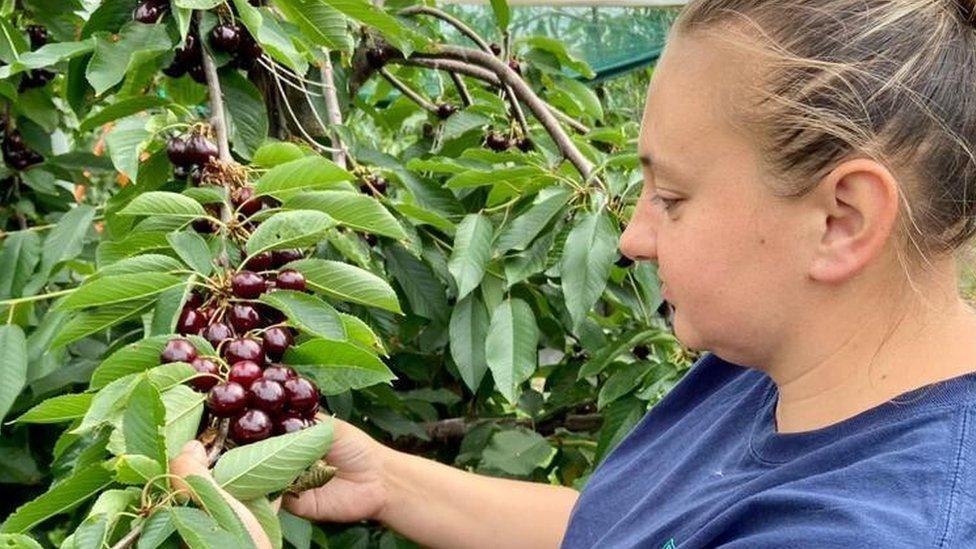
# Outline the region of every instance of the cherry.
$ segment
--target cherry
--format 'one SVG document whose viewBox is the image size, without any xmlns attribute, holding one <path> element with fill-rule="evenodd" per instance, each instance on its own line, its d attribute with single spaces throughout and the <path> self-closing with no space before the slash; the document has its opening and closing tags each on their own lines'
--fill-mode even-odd
<svg viewBox="0 0 976 549">
<path fill-rule="evenodd" d="M 174 338 L 167 342 L 160 356 L 161 363 L 185 362 L 190 364 L 197 356 L 197 350 L 188 340 L 181 338 Z"/>
<path fill-rule="evenodd" d="M 378 238 L 375 234 L 367 233 L 363 235 L 363 237 L 369 247 L 375 247 L 378 243 Z"/>
<path fill-rule="evenodd" d="M 174 62 L 184 67 L 184 71 L 195 65 L 200 65 L 201 53 L 200 45 L 195 34 L 189 32 L 185 39 L 183 47 L 177 48 L 175 52 Z"/>
<path fill-rule="evenodd" d="M 260 410 L 255 409 L 251 409 L 233 420 L 231 424 L 230 434 L 233 441 L 240 445 L 252 443 L 268 438 L 272 432 L 272 421 L 268 414 Z"/>
<path fill-rule="evenodd" d="M 198 372 L 202 374 L 211 374 L 193 378 L 190 381 L 191 386 L 201 392 L 206 392 L 213 388 L 218 382 L 219 369 L 218 365 L 210 359 L 202 357 L 197 357 L 190 362 L 191 366 Z"/>
<path fill-rule="evenodd" d="M 509 68 L 515 72 L 520 75 L 522 74 L 521 66 L 518 60 L 512 57 L 508 62 Z"/>
<path fill-rule="evenodd" d="M 205 327 L 207 320 L 205 316 L 197 309 L 189 307 L 184 307 L 178 320 L 177 327 L 177 332 L 183 335 L 192 334 L 199 334 Z"/>
<path fill-rule="evenodd" d="M 167 156 L 171 163 L 177 166 L 187 168 L 194 163 L 192 158 L 188 151 L 188 146 L 186 141 L 180 137 L 176 136 L 168 139 L 166 148 Z"/>
<path fill-rule="evenodd" d="M 191 168 L 185 166 L 179 165 L 175 165 L 173 169 L 173 175 L 175 179 L 180 180 L 186 180 L 190 176 L 191 172 Z"/>
<path fill-rule="evenodd" d="M 258 379 L 252 383 L 248 392 L 249 405 L 270 413 L 278 412 L 285 405 L 286 399 L 286 392 L 281 383 L 267 379 Z"/>
<path fill-rule="evenodd" d="M 621 255 L 621 257 L 615 261 L 615 265 L 622 268 L 628 268 L 634 264 L 634 261 L 626 255 Z"/>
<path fill-rule="evenodd" d="M 490 49 L 493 54 L 497 56 L 501 54 L 502 52 L 502 47 L 498 43 L 492 42 L 489 46 Z"/>
<path fill-rule="evenodd" d="M 285 269 L 278 272 L 276 276 L 275 283 L 276 288 L 298 291 L 301 292 L 306 290 L 306 280 L 303 274 L 293 269 Z"/>
<path fill-rule="evenodd" d="M 534 143 L 529 137 L 524 137 L 516 141 L 516 146 L 520 151 L 525 152 L 529 152 L 534 149 Z"/>
<path fill-rule="evenodd" d="M 55 73 L 44 69 L 37 69 L 26 72 L 22 78 L 18 90 L 23 91 L 34 88 L 39 88 L 44 86 L 54 78 Z"/>
<path fill-rule="evenodd" d="M 250 388 L 253 382 L 261 378 L 263 372 L 260 366 L 254 362 L 249 360 L 245 360 L 234 363 L 231 368 L 228 376 L 228 380 L 239 384 L 246 389 Z"/>
<path fill-rule="evenodd" d="M 252 271 L 246 270 L 241 270 L 233 275 L 231 281 L 232 291 L 236 297 L 244 299 L 254 299 L 258 297 L 267 290 L 267 283 L 264 278 Z"/>
<path fill-rule="evenodd" d="M 302 430 L 312 425 L 312 422 L 298 415 L 286 414 L 277 421 L 275 425 L 275 434 L 285 434 Z"/>
<path fill-rule="evenodd" d="M 239 212 L 246 217 L 250 217 L 260 211 L 263 205 L 262 201 L 258 198 L 254 198 L 254 190 L 250 187 L 241 187 L 231 192 L 231 199 L 232 203 Z"/>
<path fill-rule="evenodd" d="M 218 417 L 229 417 L 237 414 L 243 411 L 246 405 L 247 399 L 247 394 L 245 390 L 239 383 L 233 382 L 226 382 L 214 386 L 209 392 L 207 400 L 207 405 L 212 414 Z"/>
<path fill-rule="evenodd" d="M 189 66 L 187 71 L 191 78 L 198 83 L 203 84 L 207 84 L 206 74 L 204 70 L 203 65 L 198 61 L 197 63 Z"/>
<path fill-rule="evenodd" d="M 204 295 L 197 291 L 191 291 L 186 300 L 184 307 L 191 307 L 198 308 L 203 305 L 204 299 Z"/>
<path fill-rule="evenodd" d="M 135 8 L 132 18 L 136 21 L 146 24 L 152 24 L 156 23 L 166 10 L 165 6 L 158 3 L 154 0 L 145 0 Z"/>
<path fill-rule="evenodd" d="M 47 44 L 49 36 L 46 28 L 40 25 L 33 24 L 26 27 L 26 30 L 29 36 L 30 44 L 32 51 Z"/>
<path fill-rule="evenodd" d="M 503 135 L 493 131 L 486 136 L 485 142 L 485 146 L 493 151 L 500 152 L 507 150 L 511 145 L 510 141 Z"/>
<path fill-rule="evenodd" d="M 314 406 L 305 411 L 300 414 L 310 422 L 313 421 L 320 408 L 319 403 L 315 402 Z"/>
<path fill-rule="evenodd" d="M 273 268 L 278 268 L 286 264 L 303 258 L 303 253 L 299 250 L 276 250 L 272 252 Z"/>
<path fill-rule="evenodd" d="M 210 33 L 210 40 L 215 49 L 228 53 L 232 53 L 237 49 L 241 42 L 241 34 L 240 29 L 237 25 L 226 23 L 222 23 L 213 27 Z"/>
<path fill-rule="evenodd" d="M 291 368 L 280 364 L 273 364 L 264 369 L 262 376 L 263 378 L 281 383 L 283 383 L 290 379 L 296 378 L 297 376 L 296 372 Z"/>
<path fill-rule="evenodd" d="M 215 347 L 219 345 L 224 340 L 232 338 L 234 334 L 230 327 L 226 324 L 222 322 L 214 322 L 207 326 L 202 335 L 206 339 Z"/>
<path fill-rule="evenodd" d="M 264 326 L 283 323 L 286 320 L 284 314 L 275 308 L 261 303 L 255 304 L 260 316 L 265 320 Z"/>
<path fill-rule="evenodd" d="M 301 377 L 296 377 L 285 381 L 282 385 L 288 397 L 289 408 L 296 411 L 305 412 L 312 410 L 318 403 L 319 396 L 317 387 L 312 382 L 305 378 Z"/>
<path fill-rule="evenodd" d="M 188 157 L 192 160 L 192 163 L 202 167 L 206 165 L 211 159 L 216 158 L 218 154 L 218 150 L 215 144 L 201 134 L 194 134 L 189 137 L 186 144 Z M 192 76 L 193 71 L 192 67 L 190 71 Z"/>
<path fill-rule="evenodd" d="M 161 70 L 167 76 L 174 78 L 178 78 L 186 74 L 187 70 L 186 66 L 174 60 L 171 64 Z"/>
<path fill-rule="evenodd" d="M 256 308 L 249 304 L 233 304 L 230 308 L 228 315 L 229 320 L 231 324 L 238 333 L 242 333 L 256 328 L 261 325 L 261 318 Z"/>
<path fill-rule="evenodd" d="M 382 48 L 376 47 L 372 47 L 366 50 L 366 58 L 370 66 L 375 69 L 383 68 L 387 60 L 387 54 Z"/>
<path fill-rule="evenodd" d="M 245 265 L 248 270 L 255 271 L 263 271 L 270 270 L 273 264 L 272 253 L 270 252 L 262 252 L 250 258 Z"/>
<path fill-rule="evenodd" d="M 634 347 L 632 351 L 634 356 L 640 360 L 646 360 L 650 353 L 650 349 L 645 345 L 641 344 Z"/>
<path fill-rule="evenodd" d="M 455 105 L 447 103 L 441 103 L 437 105 L 436 114 L 438 118 L 442 119 L 446 119 L 455 113 L 456 113 L 458 109 Z"/>
<path fill-rule="evenodd" d="M 265 358 L 265 354 L 261 343 L 255 339 L 243 337 L 229 340 L 222 349 L 225 359 L 232 364 L 242 360 L 250 360 L 259 364 L 263 363 Z"/>
<path fill-rule="evenodd" d="M 264 331 L 262 338 L 264 348 L 267 355 L 271 360 L 280 360 L 286 351 L 293 343 L 293 338 L 291 334 L 287 329 L 280 327 L 271 327 Z"/>
</svg>

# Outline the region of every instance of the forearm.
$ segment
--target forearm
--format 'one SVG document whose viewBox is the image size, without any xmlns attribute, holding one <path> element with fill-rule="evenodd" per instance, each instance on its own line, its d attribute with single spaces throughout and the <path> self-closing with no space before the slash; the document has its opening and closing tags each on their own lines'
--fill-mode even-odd
<svg viewBox="0 0 976 549">
<path fill-rule="evenodd" d="M 468 472 L 430 460 L 391 450 L 385 461 L 384 472 L 388 489 L 388 502 L 378 517 L 384 524 L 421 545 L 437 548 L 521 548 L 558 547 L 565 532 L 571 510 L 579 493 L 567 487 L 489 477 Z"/>
</svg>

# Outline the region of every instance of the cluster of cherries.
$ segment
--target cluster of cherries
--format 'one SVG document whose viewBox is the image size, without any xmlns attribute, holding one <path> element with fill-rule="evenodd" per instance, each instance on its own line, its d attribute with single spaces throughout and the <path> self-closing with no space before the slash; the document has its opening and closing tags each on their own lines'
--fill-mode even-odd
<svg viewBox="0 0 976 549">
<path fill-rule="evenodd" d="M 202 178 L 202 170 L 210 161 L 218 157 L 218 149 L 215 143 L 209 140 L 203 133 L 195 132 L 182 136 L 175 136 L 169 139 L 166 147 L 167 157 L 174 166 L 174 177 L 184 180 L 188 177 L 192 178 L 193 182 L 199 184 Z"/>
<path fill-rule="evenodd" d="M 27 146 L 23 141 L 21 134 L 14 130 L 10 130 L 4 136 L 3 142 L 0 145 L 0 152 L 5 163 L 16 170 L 23 170 L 33 165 L 43 162 L 44 159 L 42 155 Z"/>
<path fill-rule="evenodd" d="M 232 55 L 232 61 L 236 67 L 249 71 L 263 53 L 262 48 L 246 29 L 234 23 L 223 22 L 214 26 L 209 33 L 210 43 L 214 50 Z M 175 78 L 188 74 L 192 79 L 199 83 L 206 83 L 206 75 L 203 67 L 202 50 L 198 29 L 193 25 L 187 35 L 183 46 L 176 49 L 174 58 L 171 64 L 162 70 L 165 75 Z"/>
<path fill-rule="evenodd" d="M 196 390 L 207 393 L 206 407 L 212 417 L 230 420 L 228 435 L 236 444 L 243 445 L 263 440 L 274 434 L 285 434 L 301 430 L 314 424 L 319 407 L 319 392 L 314 383 L 298 374 L 290 367 L 272 362 L 265 365 L 265 348 L 255 339 L 232 339 L 220 351 L 229 368 L 222 372 L 216 357 L 201 356 L 187 339 L 175 338 L 168 341 L 160 356 L 161 363 L 187 362 L 202 374 L 187 382 Z"/>
<path fill-rule="evenodd" d="M 523 152 L 529 152 L 534 148 L 534 144 L 529 137 L 514 138 L 506 136 L 503 134 L 492 130 L 487 133 L 484 142 L 485 147 L 496 152 L 503 152 L 514 146 Z"/>
<path fill-rule="evenodd" d="M 49 70 L 43 69 L 34 69 L 25 72 L 22 77 L 18 87 L 18 91 L 22 92 L 29 89 L 43 87 L 54 78 L 55 73 Z M 44 26 L 33 24 L 27 26 L 26 30 L 29 38 L 31 50 L 35 50 L 47 44 L 49 37 L 47 29 Z"/>
</svg>

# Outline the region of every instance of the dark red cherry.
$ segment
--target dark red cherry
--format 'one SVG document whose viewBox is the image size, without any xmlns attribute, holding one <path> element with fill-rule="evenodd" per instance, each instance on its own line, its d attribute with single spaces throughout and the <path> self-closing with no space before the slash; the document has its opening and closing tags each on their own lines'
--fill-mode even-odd
<svg viewBox="0 0 976 549">
<path fill-rule="evenodd" d="M 236 25 L 228 23 L 222 23 L 213 27 L 210 33 L 210 40 L 215 49 L 228 53 L 234 53 L 237 49 L 241 42 L 241 35 L 240 28 Z"/>
<path fill-rule="evenodd" d="M 136 21 L 146 24 L 151 24 L 156 23 L 166 10 L 164 6 L 156 2 L 156 0 L 145 0 L 135 8 L 132 18 Z"/>
<path fill-rule="evenodd" d="M 317 387 L 312 382 L 305 378 L 297 377 L 284 381 L 283 386 L 288 397 L 288 405 L 290 409 L 300 412 L 305 412 L 314 408 L 318 403 L 319 396 Z"/>
<path fill-rule="evenodd" d="M 215 144 L 201 134 L 193 134 L 187 140 L 187 153 L 196 165 L 202 167 L 208 164 L 209 160 L 217 158 L 218 150 Z"/>
<path fill-rule="evenodd" d="M 500 44 L 493 42 L 488 46 L 493 54 L 497 56 L 501 54 L 502 52 L 502 48 Z"/>
<path fill-rule="evenodd" d="M 534 143 L 529 137 L 524 137 L 516 141 L 516 145 L 519 150 L 523 152 L 529 152 L 534 149 Z"/>
<path fill-rule="evenodd" d="M 160 359 L 161 363 L 185 362 L 190 364 L 197 356 L 197 350 L 188 340 L 181 338 L 175 338 L 168 341 L 160 355 Z"/>
<path fill-rule="evenodd" d="M 230 327 L 226 324 L 222 322 L 214 322 L 205 328 L 202 335 L 206 339 L 215 347 L 216 347 L 224 340 L 232 338 L 234 334 Z"/>
<path fill-rule="evenodd" d="M 247 402 L 247 394 L 244 388 L 240 384 L 233 382 L 226 382 L 214 386 L 209 392 L 207 400 L 207 406 L 213 415 L 220 417 L 231 417 L 243 411 Z"/>
<path fill-rule="evenodd" d="M 232 203 L 239 212 L 246 217 L 251 217 L 262 209 L 263 204 L 261 198 L 254 198 L 254 190 L 250 187 L 241 187 L 231 192 L 231 199 Z"/>
<path fill-rule="evenodd" d="M 202 374 L 208 374 L 191 379 L 190 384 L 196 389 L 201 392 L 206 392 L 213 388 L 219 381 L 219 366 L 213 361 L 207 358 L 201 357 L 196 357 L 190 364 L 196 371 Z"/>
<path fill-rule="evenodd" d="M 508 61 L 508 66 L 515 72 L 520 75 L 522 74 L 521 64 L 517 59 L 513 58 Z"/>
<path fill-rule="evenodd" d="M 194 81 L 200 84 L 207 84 L 206 74 L 204 70 L 203 65 L 199 61 L 196 63 L 188 66 L 187 72 Z"/>
<path fill-rule="evenodd" d="M 227 362 L 231 364 L 244 360 L 249 360 L 259 364 L 263 364 L 265 359 L 265 355 L 262 344 L 256 339 L 242 337 L 230 340 L 222 348 L 224 357 Z"/>
<path fill-rule="evenodd" d="M 253 382 L 248 391 L 248 398 L 249 405 L 265 411 L 269 413 L 275 413 L 282 409 L 286 402 L 286 392 L 282 385 L 278 382 L 267 379 L 260 379 Z"/>
<path fill-rule="evenodd" d="M 192 334 L 196 335 L 200 333 L 206 325 L 207 320 L 205 316 L 197 309 L 189 307 L 184 307 L 179 317 L 177 325 L 177 333 L 184 335 Z"/>
<path fill-rule="evenodd" d="M 280 364 L 273 364 L 264 369 L 262 376 L 263 378 L 281 383 L 283 383 L 290 379 L 296 378 L 297 376 L 296 372 L 291 368 Z"/>
<path fill-rule="evenodd" d="M 250 258 L 245 266 L 248 270 L 255 271 L 266 271 L 272 269 L 273 261 L 271 252 L 262 252 Z"/>
<path fill-rule="evenodd" d="M 167 142 L 166 150 L 168 158 L 172 164 L 186 168 L 192 164 L 192 159 L 187 151 L 187 144 L 185 140 L 179 137 L 172 137 Z"/>
<path fill-rule="evenodd" d="M 275 423 L 275 433 L 279 435 L 298 431 L 311 426 L 311 422 L 299 415 L 289 414 L 285 414 Z"/>
<path fill-rule="evenodd" d="M 275 268 L 279 268 L 286 264 L 303 258 L 303 253 L 299 250 L 276 250 L 272 252 L 273 266 Z"/>
<path fill-rule="evenodd" d="M 318 401 L 312 407 L 306 410 L 301 412 L 301 415 L 309 421 L 312 422 L 320 409 Z"/>
<path fill-rule="evenodd" d="M 251 409 L 236 418 L 231 422 L 230 435 L 233 441 L 240 445 L 256 442 L 267 438 L 271 435 L 273 426 L 270 416 L 266 413 L 257 409 Z"/>
<path fill-rule="evenodd" d="M 188 70 L 192 66 L 200 64 L 201 56 L 201 49 L 197 38 L 194 33 L 188 33 L 185 39 L 183 47 L 177 48 L 175 51 L 174 63 L 178 63 L 184 67 L 184 70 Z"/>
<path fill-rule="evenodd" d="M 263 345 L 266 353 L 270 360 L 280 360 L 286 351 L 293 343 L 293 338 L 290 332 L 284 328 L 275 326 L 265 330 L 262 336 Z"/>
<path fill-rule="evenodd" d="M 455 105 L 447 103 L 442 103 L 437 105 L 436 114 L 438 118 L 443 119 L 447 119 L 457 111 L 457 107 Z"/>
<path fill-rule="evenodd" d="M 204 299 L 204 295 L 197 291 L 192 291 L 187 297 L 184 307 L 189 307 L 198 308 L 203 305 Z"/>
<path fill-rule="evenodd" d="M 243 333 L 261 326 L 261 318 L 256 308 L 249 304 L 236 303 L 231 306 L 228 312 L 228 318 L 231 324 L 238 333 Z"/>
<path fill-rule="evenodd" d="M 235 296 L 244 299 L 254 299 L 258 297 L 267 290 L 267 283 L 263 277 L 252 271 L 247 270 L 243 270 L 234 274 L 231 280 L 232 290 Z"/>
<path fill-rule="evenodd" d="M 30 42 L 30 46 L 33 51 L 47 44 L 49 37 L 47 30 L 44 26 L 33 24 L 26 27 Z"/>
<path fill-rule="evenodd" d="M 509 148 L 510 144 L 509 140 L 503 135 L 493 131 L 486 136 L 485 143 L 486 147 L 496 152 L 501 152 L 506 150 Z"/>
<path fill-rule="evenodd" d="M 175 61 L 163 68 L 162 71 L 165 75 L 174 78 L 178 78 L 184 75 L 187 71 L 187 67 L 184 65 Z"/>
<path fill-rule="evenodd" d="M 616 266 L 623 268 L 627 268 L 633 265 L 634 261 L 626 255 L 621 255 L 619 259 L 615 263 Z"/>
<path fill-rule="evenodd" d="M 375 247 L 378 243 L 378 238 L 376 235 L 369 233 L 364 233 L 363 237 L 369 247 Z"/>
<path fill-rule="evenodd" d="M 262 376 L 262 369 L 258 364 L 249 360 L 236 362 L 232 365 L 228 376 L 228 380 L 238 383 L 246 389 L 250 388 L 251 384 Z"/>
<path fill-rule="evenodd" d="M 286 269 L 278 272 L 275 281 L 275 285 L 277 289 L 282 289 L 298 291 L 305 291 L 306 287 L 306 280 L 303 274 L 297 271 L 290 269 Z"/>
<path fill-rule="evenodd" d="M 640 344 L 634 347 L 632 351 L 634 356 L 640 360 L 646 360 L 650 354 L 650 350 L 647 345 Z"/>
</svg>

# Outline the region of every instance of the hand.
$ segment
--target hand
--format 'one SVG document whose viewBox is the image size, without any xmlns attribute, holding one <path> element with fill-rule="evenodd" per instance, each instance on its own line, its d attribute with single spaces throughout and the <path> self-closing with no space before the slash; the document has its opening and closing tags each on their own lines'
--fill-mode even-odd
<svg viewBox="0 0 976 549">
<path fill-rule="evenodd" d="M 383 465 L 385 457 L 390 450 L 353 425 L 334 417 L 320 416 L 326 421 L 331 421 L 333 425 L 333 442 L 325 458 L 327 463 L 337 468 L 336 475 L 322 487 L 303 492 L 297 496 L 284 496 L 284 507 L 292 513 L 316 521 L 339 522 L 354 522 L 365 519 L 375 519 L 383 508 L 387 500 L 387 492 L 383 479 Z"/>
<path fill-rule="evenodd" d="M 189 494 L 193 492 L 183 479 L 189 476 L 194 475 L 202 477 L 206 479 L 212 479 L 211 472 L 208 466 L 208 458 L 206 450 L 202 444 L 196 440 L 191 440 L 184 445 L 179 455 L 170 461 L 170 471 L 174 476 L 173 481 L 174 489 L 184 491 Z"/>
</svg>

